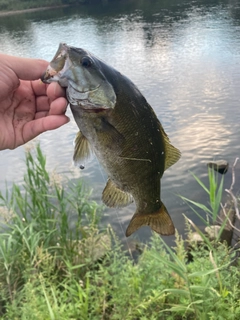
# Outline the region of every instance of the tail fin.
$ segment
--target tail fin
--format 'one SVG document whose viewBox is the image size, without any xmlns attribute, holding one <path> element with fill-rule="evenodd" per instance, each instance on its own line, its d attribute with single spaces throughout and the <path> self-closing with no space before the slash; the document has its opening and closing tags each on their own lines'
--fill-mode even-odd
<svg viewBox="0 0 240 320">
<path fill-rule="evenodd" d="M 147 226 L 148 226 L 154 231 L 162 235 L 172 235 L 175 233 L 175 229 L 173 223 L 169 214 L 168 213 L 166 208 L 164 204 L 162 203 L 160 208 L 159 211 L 155 212 L 151 214 L 143 214 L 136 212 L 132 218 L 126 231 L 126 236 L 128 237 L 129 236 L 141 227 L 146 225 Z"/>
</svg>

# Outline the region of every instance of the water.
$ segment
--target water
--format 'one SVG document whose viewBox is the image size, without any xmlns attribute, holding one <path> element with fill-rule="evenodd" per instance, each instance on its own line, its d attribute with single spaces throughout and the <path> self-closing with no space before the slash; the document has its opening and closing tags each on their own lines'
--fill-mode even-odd
<svg viewBox="0 0 240 320">
<path fill-rule="evenodd" d="M 57 49 L 59 42 L 65 42 L 71 45 L 88 49 L 127 76 L 137 85 L 154 109 L 173 145 L 180 149 L 182 153 L 181 160 L 167 171 L 162 180 L 162 198 L 180 233 L 184 232 L 183 212 L 200 226 L 200 222 L 177 195 L 180 194 L 195 201 L 207 202 L 207 196 L 197 185 L 190 171 L 207 183 L 207 161 L 225 159 L 232 165 L 236 157 L 239 157 L 240 115 L 240 1 L 189 1 L 155 1 L 139 0 L 102 5 L 71 7 L 5 17 L 0 17 L 0 51 L 9 54 L 51 60 Z M 48 162 L 48 168 L 73 179 L 83 177 L 87 184 L 94 190 L 92 198 L 101 203 L 101 193 L 107 178 L 95 158 L 85 164 L 85 169 L 81 170 L 72 165 L 73 142 L 77 129 L 73 119 L 69 124 L 53 132 L 47 132 L 38 137 Z M 1 152 L 0 165 L 0 191 L 6 189 L 5 181 L 21 184 L 24 170 L 24 146 L 13 151 L 7 150 Z M 120 210 L 106 209 L 105 223 L 110 223 L 122 238 L 123 234 L 119 221 L 125 231 L 135 207 L 132 205 Z M 146 240 L 150 233 L 148 228 L 142 228 L 135 235 L 142 240 Z M 225 177 L 225 186 L 229 188 L 231 181 L 231 170 Z M 240 183 L 238 178 L 235 187 L 235 191 L 239 190 Z M 238 176 L 240 172 L 240 163 L 235 169 Z M 73 118 L 68 110 L 68 115 Z"/>
</svg>

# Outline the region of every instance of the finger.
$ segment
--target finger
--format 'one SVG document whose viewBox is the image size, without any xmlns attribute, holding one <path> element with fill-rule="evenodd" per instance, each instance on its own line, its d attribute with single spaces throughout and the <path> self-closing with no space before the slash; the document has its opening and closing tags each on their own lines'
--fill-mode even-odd
<svg viewBox="0 0 240 320">
<path fill-rule="evenodd" d="M 39 113 L 42 113 L 43 111 L 44 116 L 49 115 L 61 115 L 65 113 L 66 111 L 67 105 L 68 103 L 66 99 L 62 97 L 58 98 L 52 102 L 50 106 L 49 107 L 49 102 L 47 97 L 41 97 L 43 96 L 36 98 L 36 114 L 35 118 L 39 117 Z"/>
<path fill-rule="evenodd" d="M 59 116 L 53 115 L 54 116 L 49 116 L 31 121 L 25 124 L 24 128 L 23 129 L 23 137 L 24 143 L 25 143 L 31 140 L 40 134 L 46 131 L 56 129 L 65 124 L 69 122 L 69 118 L 67 116 L 63 115 Z"/>
<path fill-rule="evenodd" d="M 47 98 L 47 89 L 48 85 L 43 83 L 41 80 L 42 79 L 37 79 L 39 80 L 35 80 L 31 82 L 33 91 L 36 96 L 46 96 Z"/>
<path fill-rule="evenodd" d="M 37 112 L 35 115 L 35 119 L 39 119 L 45 117 L 49 116 L 48 115 L 48 111 L 39 111 L 41 112 Z"/>
<path fill-rule="evenodd" d="M 60 115 L 65 113 L 67 108 L 68 102 L 65 98 L 61 97 L 52 102 L 50 106 L 49 115 Z"/>
<path fill-rule="evenodd" d="M 1 54 L 0 58 L 16 73 L 19 79 L 26 80 L 35 80 L 40 78 L 46 69 L 49 63 L 47 61 L 38 59 L 34 59 L 18 57 Z"/>
<path fill-rule="evenodd" d="M 50 101 L 52 101 L 59 97 L 66 97 L 66 93 L 65 89 L 61 87 L 58 83 L 54 82 L 50 84 L 47 89 L 47 96 L 49 97 Z"/>
<path fill-rule="evenodd" d="M 55 82 L 48 85 L 43 83 L 39 78 L 38 80 L 32 81 L 32 87 L 34 91 L 34 92 L 37 96 L 46 95 L 47 95 L 50 100 L 51 101 L 52 101 L 59 97 L 65 97 L 66 95 L 65 89 L 61 87 L 58 83 Z"/>
<path fill-rule="evenodd" d="M 36 98 L 36 113 L 44 111 L 49 112 L 50 108 L 49 100 L 47 96 L 40 96 Z"/>
</svg>

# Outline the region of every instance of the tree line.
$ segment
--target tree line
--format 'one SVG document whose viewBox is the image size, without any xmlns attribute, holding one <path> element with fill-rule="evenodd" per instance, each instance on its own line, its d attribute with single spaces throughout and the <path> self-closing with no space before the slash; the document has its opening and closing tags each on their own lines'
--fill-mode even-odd
<svg viewBox="0 0 240 320">
<path fill-rule="evenodd" d="M 23 10 L 37 8 L 51 6 L 72 5 L 84 4 L 101 3 L 107 3 L 113 1 L 120 1 L 118 0 L 0 0 L 0 12 L 7 11 L 19 10 Z"/>
</svg>

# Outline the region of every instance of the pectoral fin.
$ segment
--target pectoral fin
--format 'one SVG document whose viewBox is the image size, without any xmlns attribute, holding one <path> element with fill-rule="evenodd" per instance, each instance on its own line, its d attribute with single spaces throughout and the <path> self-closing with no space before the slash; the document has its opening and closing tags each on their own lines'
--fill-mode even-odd
<svg viewBox="0 0 240 320">
<path fill-rule="evenodd" d="M 76 136 L 75 141 L 74 153 L 73 158 L 74 162 L 77 163 L 81 161 L 86 158 L 90 157 L 90 156 L 92 153 L 93 152 L 91 147 L 88 141 L 84 135 L 79 131 Z"/>
<path fill-rule="evenodd" d="M 136 212 L 132 218 L 126 231 L 126 236 L 128 237 L 129 236 L 141 227 L 144 226 L 148 226 L 154 231 L 162 235 L 172 235 L 175 233 L 175 229 L 172 221 L 169 214 L 168 213 L 166 208 L 162 202 L 159 211 L 156 212 L 151 214 L 143 214 Z"/>
<path fill-rule="evenodd" d="M 104 142 L 105 146 L 111 149 L 112 150 L 119 152 L 122 150 L 122 145 L 124 141 L 125 140 L 123 136 L 108 120 L 109 119 L 103 117 L 101 120 L 101 124 L 96 127 L 96 133 L 97 131 L 98 139 L 103 142 Z"/>
<path fill-rule="evenodd" d="M 125 192 L 118 188 L 114 182 L 110 179 L 109 179 L 103 191 L 102 196 L 102 201 L 109 207 L 123 207 L 133 202 L 133 200 L 132 196 L 128 193 Z"/>
</svg>

